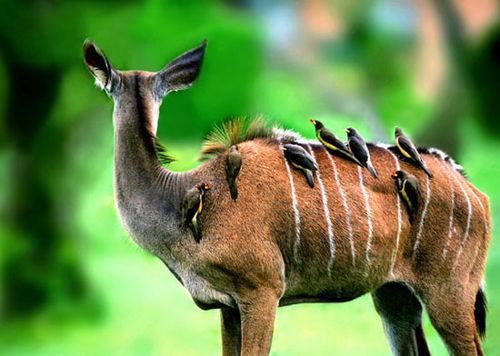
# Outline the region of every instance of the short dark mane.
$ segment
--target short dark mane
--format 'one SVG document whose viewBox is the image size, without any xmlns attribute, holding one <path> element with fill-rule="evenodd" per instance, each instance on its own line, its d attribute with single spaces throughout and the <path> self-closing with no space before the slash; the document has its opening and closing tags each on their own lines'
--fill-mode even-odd
<svg viewBox="0 0 500 356">
<path fill-rule="evenodd" d="M 417 147 L 417 151 L 421 154 L 425 154 L 433 156 L 438 158 L 444 161 L 449 163 L 453 168 L 455 170 L 460 173 L 463 177 L 467 178 L 467 175 L 463 167 L 457 163 L 453 158 L 444 152 L 438 149 L 431 147 Z M 394 145 L 390 146 L 384 146 L 390 151 L 398 156 L 402 156 L 401 155 L 398 148 Z M 369 146 L 381 147 L 377 144 L 376 144 L 369 144 Z"/>
</svg>

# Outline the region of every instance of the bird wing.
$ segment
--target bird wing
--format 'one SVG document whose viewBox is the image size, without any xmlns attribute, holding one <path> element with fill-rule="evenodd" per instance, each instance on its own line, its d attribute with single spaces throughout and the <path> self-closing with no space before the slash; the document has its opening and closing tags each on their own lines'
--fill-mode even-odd
<svg viewBox="0 0 500 356">
<path fill-rule="evenodd" d="M 228 157 L 227 161 L 226 162 L 226 175 L 228 179 L 235 179 L 238 175 L 241 168 L 242 161 L 241 156 L 233 157 Z"/>
<path fill-rule="evenodd" d="M 357 158 L 360 162 L 364 164 L 368 161 L 369 157 L 369 154 L 368 149 L 365 142 L 356 137 L 351 137 L 349 140 L 349 147 L 351 151 L 355 158 Z"/>
<path fill-rule="evenodd" d="M 333 150 L 339 150 L 344 151 L 349 154 L 349 150 L 343 142 L 339 140 L 336 136 L 327 130 L 320 130 L 318 133 L 318 138 L 322 144 L 329 148 Z"/>
<path fill-rule="evenodd" d="M 311 170 L 315 171 L 317 169 L 314 161 L 309 153 L 304 149 L 302 152 L 298 153 L 289 153 L 289 154 L 285 156 L 298 168 Z"/>
<path fill-rule="evenodd" d="M 192 197 L 190 198 L 192 199 L 188 199 L 186 204 L 185 213 L 185 222 L 189 224 L 198 213 L 200 208 L 201 202 L 200 198 Z"/>
<path fill-rule="evenodd" d="M 412 198 L 408 188 L 411 185 L 407 184 L 407 180 L 403 180 L 401 191 L 401 193 L 406 202 L 411 210 L 415 209 L 414 208 L 414 201 Z"/>
<path fill-rule="evenodd" d="M 407 157 L 415 160 L 419 161 L 421 160 L 419 155 L 415 147 L 411 141 L 407 138 L 403 136 L 400 136 L 396 138 L 396 143 L 402 154 Z"/>
<path fill-rule="evenodd" d="M 316 167 L 314 163 L 311 158 L 308 157 L 303 155 L 296 155 L 298 156 L 294 156 L 291 160 L 292 165 L 297 168 L 305 170 L 310 170 L 315 171 Z"/>
<path fill-rule="evenodd" d="M 418 198 L 419 193 L 418 192 L 418 184 L 416 180 L 408 179 L 406 179 L 404 183 L 404 189 L 408 198 L 412 204 L 412 208 L 415 209 L 417 208 Z"/>
</svg>

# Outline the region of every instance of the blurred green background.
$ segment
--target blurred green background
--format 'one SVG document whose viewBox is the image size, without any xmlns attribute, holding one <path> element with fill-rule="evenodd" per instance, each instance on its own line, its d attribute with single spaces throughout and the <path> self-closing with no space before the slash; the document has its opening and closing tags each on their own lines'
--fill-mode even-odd
<svg viewBox="0 0 500 356">
<path fill-rule="evenodd" d="M 177 159 L 171 169 L 186 170 L 195 167 L 201 140 L 213 125 L 228 117 L 262 114 L 276 123 L 314 137 L 308 118 L 315 117 L 337 132 L 350 125 L 358 127 L 367 138 L 390 142 L 394 125 L 401 125 L 419 144 L 436 146 L 452 154 L 466 169 L 472 182 L 490 196 L 495 227 L 500 224 L 500 44 L 499 3 L 494 0 L 413 0 L 360 1 L 320 0 L 286 1 L 245 0 L 193 1 L 114 1 L 0 0 L 0 354 L 5 355 L 161 355 L 214 355 L 220 353 L 219 312 L 200 310 L 163 264 L 134 245 L 121 228 L 114 207 L 112 187 L 113 130 L 111 100 L 97 90 L 82 61 L 81 45 L 86 37 L 94 39 L 117 69 L 160 70 L 169 60 L 207 38 L 209 42 L 201 77 L 192 89 L 170 95 L 162 105 L 159 135 Z M 349 303 L 330 305 L 298 305 L 278 310 L 272 355 L 386 355 L 390 353 L 381 324 L 368 295 Z M 500 247 L 495 228 L 486 272 L 487 292 L 490 302 L 486 354 L 500 356 Z M 425 327 L 431 350 L 439 356 L 447 353 L 426 318 Z"/>
</svg>

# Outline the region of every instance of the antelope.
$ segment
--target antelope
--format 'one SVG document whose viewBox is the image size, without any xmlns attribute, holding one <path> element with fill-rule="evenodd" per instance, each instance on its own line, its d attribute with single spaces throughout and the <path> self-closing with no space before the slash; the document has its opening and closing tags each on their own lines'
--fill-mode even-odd
<svg viewBox="0 0 500 356">
<path fill-rule="evenodd" d="M 488 198 L 465 178 L 460 166 L 438 149 L 421 149 L 420 154 L 433 175 L 432 180 L 419 169 L 400 158 L 395 147 L 379 144 L 368 144 L 373 163 L 379 174 L 379 180 L 348 160 L 331 154 L 321 145 L 282 129 L 258 130 L 237 142 L 243 163 L 238 180 L 239 193 L 236 201 L 232 200 L 225 177 L 225 159 L 230 145 L 217 147 L 215 156 L 194 170 L 182 173 L 172 172 L 162 166 L 156 149 L 159 108 L 163 97 L 172 92 L 190 87 L 199 75 L 206 47 L 206 42 L 176 58 L 158 72 L 120 71 L 113 67 L 100 49 L 88 40 L 84 44 L 84 61 L 97 83 L 114 101 L 114 185 L 116 204 L 122 224 L 137 244 L 160 259 L 190 293 L 195 303 L 202 309 L 220 309 L 223 355 L 267 355 L 270 350 L 277 307 L 300 303 L 349 301 L 370 292 L 379 315 L 394 355 L 429 355 L 422 325 L 423 307 L 452 355 L 483 355 L 480 338 L 485 332 L 486 300 L 482 285 L 491 225 Z M 199 220 L 203 230 L 203 240 L 196 244 L 189 230 L 182 227 L 180 207 L 184 192 L 200 183 L 206 183 L 212 188 L 207 193 Z M 420 195 L 414 223 L 410 222 L 392 179 L 392 174 L 401 168 L 419 179 Z M 307 150 L 317 163 L 314 188 L 309 187 L 301 172 L 290 166 L 280 148 L 285 143 L 299 144 Z"/>
</svg>

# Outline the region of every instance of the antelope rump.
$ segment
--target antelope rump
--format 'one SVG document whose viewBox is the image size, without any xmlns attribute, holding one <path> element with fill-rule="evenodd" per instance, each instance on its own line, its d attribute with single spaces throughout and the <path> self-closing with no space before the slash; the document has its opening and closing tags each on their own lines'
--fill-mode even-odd
<svg viewBox="0 0 500 356">
<path fill-rule="evenodd" d="M 159 109 L 164 96 L 171 92 L 188 88 L 198 78 L 207 42 L 177 57 L 159 72 L 115 70 L 104 55 L 91 41 L 84 44 L 84 61 L 97 83 L 115 101 L 113 114 L 115 138 L 114 180 L 116 204 L 122 223 L 136 243 L 159 258 L 190 293 L 196 304 L 203 309 L 220 309 L 223 355 L 266 355 L 270 352 L 276 307 L 298 303 L 348 301 L 370 292 L 394 355 L 429 355 L 422 326 L 421 314 L 424 307 L 451 354 L 459 355 L 483 355 L 480 339 L 485 330 L 486 302 L 482 286 L 491 226 L 488 198 L 466 179 L 461 168 L 448 156 L 436 149 L 421 149 L 420 154 L 434 177 L 430 178 L 424 172 L 401 158 L 394 146 L 367 144 L 371 160 L 378 173 L 378 180 L 352 161 L 329 153 L 320 143 L 305 140 L 295 133 L 275 128 L 267 129 L 259 120 L 247 126 L 229 123 L 220 133 L 228 139 L 206 142 L 204 153 L 213 155 L 206 163 L 189 172 L 175 173 L 163 167 L 159 158 L 169 160 L 164 151 L 159 151 L 156 135 Z M 181 203 L 186 191 L 202 183 L 210 186 L 203 199 L 203 209 L 197 219 L 203 233 L 199 244 L 182 222 Z M 398 170 L 403 170 L 417 177 L 420 186 L 418 209 L 411 224 L 391 175 Z M 311 155 L 317 166 L 314 176 L 314 189 L 309 186 L 303 174 L 285 160 L 281 146 L 290 143 L 301 145 Z M 243 161 L 238 178 L 238 197 L 233 201 L 226 179 L 226 157 L 232 144 L 237 144 Z"/>
</svg>

